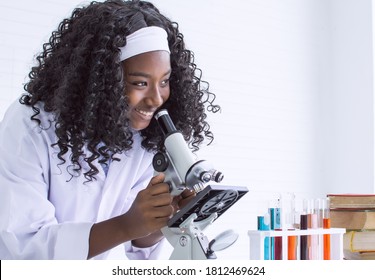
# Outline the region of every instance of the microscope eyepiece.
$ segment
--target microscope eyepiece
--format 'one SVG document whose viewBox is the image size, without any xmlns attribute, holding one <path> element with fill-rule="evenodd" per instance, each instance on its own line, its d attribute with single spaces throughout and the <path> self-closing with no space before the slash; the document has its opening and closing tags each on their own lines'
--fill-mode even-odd
<svg viewBox="0 0 375 280">
<path fill-rule="evenodd" d="M 169 115 L 167 110 L 165 109 L 163 109 L 159 111 L 154 116 L 162 130 L 163 134 L 166 135 L 176 132 L 177 130 Z"/>
</svg>

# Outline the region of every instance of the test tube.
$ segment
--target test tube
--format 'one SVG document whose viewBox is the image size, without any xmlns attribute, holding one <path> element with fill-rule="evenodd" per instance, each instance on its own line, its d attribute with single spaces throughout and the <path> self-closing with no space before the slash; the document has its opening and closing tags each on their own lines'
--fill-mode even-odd
<svg viewBox="0 0 375 280">
<path fill-rule="evenodd" d="M 285 217 L 283 224 L 283 228 L 289 231 L 293 231 L 296 230 L 295 224 L 296 224 L 295 218 L 296 212 L 296 207 L 295 194 L 293 193 L 289 193 L 286 198 L 283 198 L 283 201 L 282 210 Z M 288 260 L 297 260 L 298 258 L 297 248 L 298 244 L 298 237 L 295 235 L 289 235 L 289 233 L 287 238 L 288 250 Z"/>
<path fill-rule="evenodd" d="M 319 237 L 317 234 L 313 234 L 310 238 L 311 238 L 310 257 L 310 259 L 315 260 L 319 259 Z M 310 207 L 311 207 L 310 222 L 310 228 L 313 229 L 317 229 L 318 227 L 318 217 L 317 212 L 316 214 L 313 207 L 314 205 L 314 200 L 311 200 Z"/>
<path fill-rule="evenodd" d="M 303 202 L 304 212 L 307 216 L 307 228 L 305 229 L 311 229 L 312 227 L 312 213 L 311 200 L 307 199 L 304 199 Z M 312 236 L 310 235 L 306 235 L 307 242 L 306 240 L 307 246 L 307 259 L 312 259 Z"/>
<path fill-rule="evenodd" d="M 323 205 L 321 197 L 314 200 L 314 213 L 316 214 L 317 218 L 317 227 L 321 229 L 323 228 Z M 317 258 L 318 260 L 322 260 L 323 258 L 323 237 L 320 233 L 317 237 L 318 246 L 317 253 Z"/>
<path fill-rule="evenodd" d="M 270 229 L 273 230 L 281 230 L 281 215 L 280 198 L 278 198 L 278 199 L 271 202 L 271 206 L 269 207 L 270 223 Z M 271 254 L 270 259 L 273 260 L 281 260 L 282 258 L 282 237 L 272 237 L 270 238 L 271 250 Z"/>
<path fill-rule="evenodd" d="M 270 221 L 269 214 L 267 213 L 263 216 L 258 216 L 258 230 L 265 231 L 270 230 Z M 264 240 L 264 260 L 270 260 L 270 237 L 265 237 Z"/>
<path fill-rule="evenodd" d="M 300 259 L 303 260 L 308 260 L 308 240 L 307 235 L 301 235 L 300 238 Z M 307 230 L 308 224 L 308 217 L 306 213 L 302 213 L 300 217 L 300 229 L 303 230 Z"/>
<path fill-rule="evenodd" d="M 328 197 L 323 200 L 323 228 L 326 229 L 330 229 L 331 225 L 330 216 L 330 202 Z M 330 260 L 331 258 L 331 242 L 330 238 L 331 238 L 330 234 L 324 234 L 323 237 L 323 259 L 326 260 Z"/>
</svg>

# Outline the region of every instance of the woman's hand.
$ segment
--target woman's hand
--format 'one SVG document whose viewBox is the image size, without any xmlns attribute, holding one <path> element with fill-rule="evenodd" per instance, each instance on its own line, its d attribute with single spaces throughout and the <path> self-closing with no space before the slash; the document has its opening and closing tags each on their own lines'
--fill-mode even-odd
<svg viewBox="0 0 375 280">
<path fill-rule="evenodd" d="M 139 192 L 128 212 L 122 215 L 94 224 L 90 232 L 88 258 L 95 256 L 124 242 L 132 240 L 133 245 L 140 247 L 149 247 L 155 244 L 163 238 L 160 229 L 167 225 L 168 220 L 180 209 L 186 205 L 191 199 L 195 197 L 195 192 L 187 189 L 182 192 L 179 196 L 172 197 L 169 191 L 169 184 L 164 182 L 165 177 L 163 173 L 152 178 L 147 188 Z"/>
<path fill-rule="evenodd" d="M 174 209 L 174 213 L 175 213 L 181 209 L 191 201 L 196 195 L 196 194 L 193 190 L 187 189 L 186 189 L 179 195 L 174 197 L 172 203 L 172 205 Z"/>
<path fill-rule="evenodd" d="M 152 178 L 147 188 L 139 192 L 136 198 L 128 212 L 122 215 L 94 224 L 90 230 L 88 258 L 91 258 L 112 248 L 124 242 L 132 240 L 133 244 L 138 247 L 149 247 L 155 244 L 163 238 L 160 228 L 166 226 L 167 222 L 174 213 L 174 209 L 172 205 L 173 198 L 169 192 L 169 185 L 164 182 L 164 174 L 160 174 Z"/>
<path fill-rule="evenodd" d="M 164 182 L 165 177 L 163 173 L 161 173 L 152 178 L 147 188 L 139 192 L 128 212 L 123 215 L 124 230 L 128 231 L 128 236 L 133 237 L 130 239 L 135 239 L 149 235 L 154 232 L 159 230 L 167 224 L 167 222 L 174 213 L 174 209 L 172 205 L 173 198 L 169 191 L 169 185 Z"/>
</svg>

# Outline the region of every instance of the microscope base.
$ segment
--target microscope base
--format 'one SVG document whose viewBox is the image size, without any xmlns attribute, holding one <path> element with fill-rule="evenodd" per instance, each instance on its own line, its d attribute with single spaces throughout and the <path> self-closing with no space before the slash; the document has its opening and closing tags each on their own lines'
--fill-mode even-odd
<svg viewBox="0 0 375 280">
<path fill-rule="evenodd" d="M 171 260 L 195 260 L 212 259 L 216 259 L 216 255 L 210 250 L 209 246 L 209 242 L 206 236 L 201 231 L 210 224 L 217 218 L 217 214 L 215 213 L 206 219 L 198 222 L 194 222 L 197 216 L 193 214 L 181 224 L 179 228 L 174 228 L 166 227 L 162 228 L 162 232 L 174 249 L 170 257 Z"/>
</svg>

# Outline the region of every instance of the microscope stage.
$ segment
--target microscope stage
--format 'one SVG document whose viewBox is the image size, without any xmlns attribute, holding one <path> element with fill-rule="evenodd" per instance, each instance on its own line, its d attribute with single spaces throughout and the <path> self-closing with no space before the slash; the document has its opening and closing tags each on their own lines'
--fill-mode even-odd
<svg viewBox="0 0 375 280">
<path fill-rule="evenodd" d="M 218 216 L 220 216 L 235 203 L 244 195 L 249 191 L 246 187 L 233 186 L 219 185 L 209 185 L 201 191 L 183 208 L 174 215 L 168 222 L 168 227 L 179 227 L 181 223 L 191 215 L 191 214 L 196 213 L 198 217 L 193 221 L 199 221 L 203 220 L 208 217 L 212 214 L 216 212 Z"/>
</svg>

